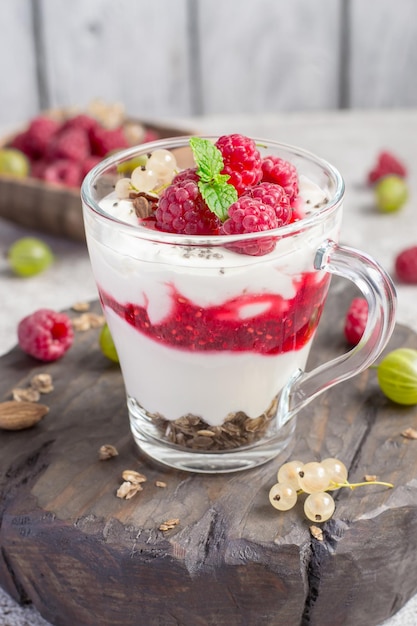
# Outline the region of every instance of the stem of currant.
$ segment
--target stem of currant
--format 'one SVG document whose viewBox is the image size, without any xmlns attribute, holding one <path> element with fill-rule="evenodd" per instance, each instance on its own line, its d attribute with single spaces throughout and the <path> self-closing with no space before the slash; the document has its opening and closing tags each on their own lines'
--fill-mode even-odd
<svg viewBox="0 0 417 626">
<path fill-rule="evenodd" d="M 374 480 L 376 481 L 367 481 L 356 483 L 350 483 L 346 480 L 344 483 L 340 483 L 332 482 L 330 487 L 326 490 L 329 491 L 336 490 L 343 487 L 348 487 L 353 490 L 357 487 L 365 486 L 370 485 L 378 485 L 385 486 L 389 488 L 393 488 L 395 486 L 391 483 L 385 482 Z"/>
<path fill-rule="evenodd" d="M 391 483 L 379 481 L 365 481 L 357 483 L 350 483 L 346 481 L 342 483 L 337 483 L 332 481 L 329 487 L 323 491 L 333 491 L 345 487 L 349 488 L 353 490 L 358 487 L 370 485 L 377 485 L 384 486 L 390 488 L 394 488 L 394 485 Z M 306 493 L 301 489 L 297 490 L 297 495 L 302 495 L 300 494 Z"/>
</svg>

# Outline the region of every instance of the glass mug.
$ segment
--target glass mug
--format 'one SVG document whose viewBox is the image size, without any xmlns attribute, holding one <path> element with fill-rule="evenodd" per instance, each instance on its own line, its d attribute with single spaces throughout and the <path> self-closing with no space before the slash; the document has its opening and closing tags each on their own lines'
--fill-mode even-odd
<svg viewBox="0 0 417 626">
<path fill-rule="evenodd" d="M 325 161 L 301 149 L 269 141 L 255 140 L 262 155 L 276 155 L 294 164 L 300 177 L 306 177 L 311 187 L 323 189 L 327 197 L 304 217 L 278 229 L 241 235 L 190 236 L 173 234 L 119 220 L 109 209 L 116 199 L 109 195 L 128 163 L 161 148 L 172 151 L 182 168 L 194 165 L 188 136 L 152 142 L 114 154 L 95 167 L 84 180 L 81 191 L 85 229 L 90 258 L 103 309 L 118 353 L 127 399 L 130 426 L 135 442 L 146 455 L 170 467 L 197 472 L 229 472 L 254 467 L 275 457 L 292 442 L 297 413 L 324 390 L 361 372 L 377 358 L 391 335 L 395 320 L 396 296 L 391 279 L 373 259 L 359 251 L 338 245 L 345 183 L 337 170 Z M 356 283 L 369 305 L 368 319 L 363 338 L 354 349 L 308 372 L 304 370 L 333 273 Z M 253 244 L 269 251 L 265 254 L 245 254 Z"/>
</svg>

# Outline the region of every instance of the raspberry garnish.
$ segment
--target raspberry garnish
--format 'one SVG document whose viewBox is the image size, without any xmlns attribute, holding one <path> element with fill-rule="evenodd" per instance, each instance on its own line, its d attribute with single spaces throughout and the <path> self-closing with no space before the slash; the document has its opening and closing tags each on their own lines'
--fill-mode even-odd
<svg viewBox="0 0 417 626">
<path fill-rule="evenodd" d="M 65 313 L 58 313 L 49 309 L 40 309 L 21 320 L 18 326 L 18 339 L 21 349 L 28 354 L 39 360 L 47 362 L 56 360 L 63 356 L 66 351 L 72 346 L 74 334 L 70 318 Z"/>
<path fill-rule="evenodd" d="M 157 228 L 163 231 L 180 234 L 195 235 L 211 235 L 218 234 L 221 223 L 219 219 L 208 207 L 204 201 L 200 193 L 197 182 L 194 180 L 187 179 L 171 185 L 164 190 L 160 197 L 158 206 L 155 212 L 156 224 Z"/>
<path fill-rule="evenodd" d="M 90 145 L 87 132 L 81 128 L 68 128 L 55 135 L 50 144 L 47 151 L 47 156 L 51 162 L 57 159 L 63 159 L 80 162 L 86 159 L 90 152 Z"/>
<path fill-rule="evenodd" d="M 221 136 L 215 144 L 222 154 L 224 163 L 224 167 L 221 173 L 231 176 L 227 182 L 235 187 L 239 196 L 243 194 L 247 188 L 257 184 L 262 179 L 262 159 L 254 141 L 248 137 L 238 134 L 233 134 L 225 136 Z"/>
<path fill-rule="evenodd" d="M 396 256 L 395 263 L 395 269 L 397 277 L 401 282 L 411 284 L 417 284 L 417 246 L 412 246 L 412 247 L 405 249 Z"/>
<path fill-rule="evenodd" d="M 278 227 L 278 220 L 274 208 L 267 204 L 263 203 L 261 199 L 251 197 L 245 194 L 229 207 L 228 212 L 229 217 L 223 224 L 221 228 L 221 233 L 227 235 L 243 234 L 266 231 Z M 256 256 L 267 254 L 274 248 L 275 244 L 274 238 L 267 238 L 263 239 L 256 239 L 230 244 L 228 247 L 236 252 Z"/>
<path fill-rule="evenodd" d="M 407 177 L 407 170 L 401 161 L 391 153 L 387 151 L 384 151 L 379 154 L 376 165 L 374 167 L 368 174 L 368 182 L 371 184 L 388 175 L 393 174 L 397 175 L 403 178 Z"/>
<path fill-rule="evenodd" d="M 259 199 L 264 204 L 270 206 L 274 209 L 277 219 L 277 227 L 283 226 L 290 222 L 292 212 L 289 199 L 284 189 L 280 185 L 272 183 L 263 182 L 248 190 L 244 196 L 248 195 L 253 198 Z"/>
<path fill-rule="evenodd" d="M 174 184 L 181 182 L 185 180 L 193 180 L 197 183 L 199 181 L 199 177 L 197 173 L 197 169 L 198 168 L 194 167 L 193 168 L 189 168 L 182 171 L 175 175 L 172 181 L 173 185 Z"/>
<path fill-rule="evenodd" d="M 358 297 L 353 299 L 347 312 L 345 320 L 344 333 L 348 343 L 354 346 L 358 344 L 362 336 L 366 326 L 368 314 L 368 306 L 367 301 L 363 298 Z"/>
<path fill-rule="evenodd" d="M 296 167 L 289 162 L 277 156 L 271 155 L 264 158 L 262 162 L 263 181 L 277 184 L 283 187 L 289 198 L 290 202 L 294 201 L 298 194 L 298 175 Z"/>
</svg>

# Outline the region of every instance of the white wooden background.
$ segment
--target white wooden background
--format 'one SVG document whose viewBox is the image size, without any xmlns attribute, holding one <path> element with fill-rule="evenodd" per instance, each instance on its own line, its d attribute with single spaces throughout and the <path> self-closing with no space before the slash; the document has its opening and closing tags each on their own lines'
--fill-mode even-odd
<svg viewBox="0 0 417 626">
<path fill-rule="evenodd" d="M 128 112 L 139 117 L 154 118 L 223 113 L 257 113 L 299 110 L 347 108 L 410 107 L 417 105 L 417 0 L 0 0 L 0 125 L 19 123 L 44 108 L 58 106 L 84 106 L 96 98 L 124 103 Z"/>
</svg>

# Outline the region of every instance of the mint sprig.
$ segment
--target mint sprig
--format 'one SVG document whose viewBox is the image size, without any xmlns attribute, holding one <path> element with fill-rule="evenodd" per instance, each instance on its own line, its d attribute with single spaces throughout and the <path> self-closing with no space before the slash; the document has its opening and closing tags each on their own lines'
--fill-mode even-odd
<svg viewBox="0 0 417 626">
<path fill-rule="evenodd" d="M 221 174 L 224 166 L 223 158 L 221 152 L 210 140 L 198 137 L 190 137 L 190 144 L 197 167 L 197 174 L 199 178 L 198 186 L 202 196 L 211 211 L 223 222 L 228 218 L 228 209 L 238 198 L 237 192 L 234 186 L 228 183 L 229 175 Z"/>
</svg>

